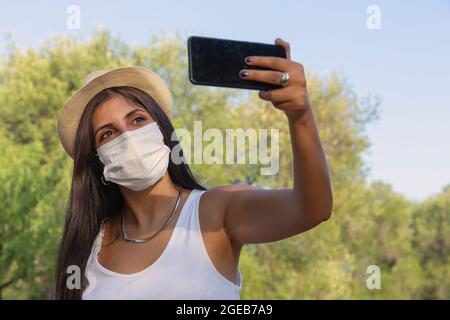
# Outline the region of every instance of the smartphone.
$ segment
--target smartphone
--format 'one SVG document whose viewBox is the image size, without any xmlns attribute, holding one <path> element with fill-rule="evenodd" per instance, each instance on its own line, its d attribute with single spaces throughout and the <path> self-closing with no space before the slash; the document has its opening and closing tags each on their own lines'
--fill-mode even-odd
<svg viewBox="0 0 450 320">
<path fill-rule="evenodd" d="M 190 82 L 197 85 L 215 86 L 233 88 L 256 90 L 269 90 L 279 88 L 282 86 L 251 80 L 247 80 L 240 78 L 239 71 L 243 69 L 271 70 L 267 68 L 246 65 L 244 59 L 248 56 L 270 56 L 286 58 L 286 52 L 283 46 L 261 43 L 231 40 L 215 38 L 195 36 L 189 36 L 188 41 L 189 75 Z"/>
</svg>

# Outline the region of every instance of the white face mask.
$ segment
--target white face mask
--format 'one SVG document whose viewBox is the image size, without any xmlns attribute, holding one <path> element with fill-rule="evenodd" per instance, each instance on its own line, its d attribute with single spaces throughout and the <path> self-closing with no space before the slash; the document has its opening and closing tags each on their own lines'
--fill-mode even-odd
<svg viewBox="0 0 450 320">
<path fill-rule="evenodd" d="M 170 153 L 170 148 L 165 145 L 162 134 L 156 122 L 153 122 L 138 129 L 125 132 L 111 141 L 97 148 L 97 151 L 101 162 L 105 165 L 103 173 L 105 180 L 113 182 L 135 191 L 140 191 L 153 185 L 163 177 L 167 170 Z"/>
</svg>

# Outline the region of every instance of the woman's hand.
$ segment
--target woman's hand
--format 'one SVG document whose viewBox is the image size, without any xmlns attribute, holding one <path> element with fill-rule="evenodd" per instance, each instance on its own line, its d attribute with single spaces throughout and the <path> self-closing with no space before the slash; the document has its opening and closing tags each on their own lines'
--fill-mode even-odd
<svg viewBox="0 0 450 320">
<path fill-rule="evenodd" d="M 284 87 L 266 91 L 259 91 L 259 97 L 264 100 L 272 102 L 275 107 L 284 111 L 290 120 L 305 119 L 311 114 L 311 109 L 306 87 L 306 82 L 303 65 L 290 59 L 290 47 L 288 43 L 277 37 L 275 44 L 285 47 L 287 58 L 256 56 L 251 56 L 246 58 L 245 63 L 250 66 L 257 66 L 270 68 L 277 71 L 262 70 L 244 69 L 239 72 L 242 79 L 259 81 L 279 85 L 281 80 L 282 72 L 289 72 L 289 83 Z"/>
</svg>

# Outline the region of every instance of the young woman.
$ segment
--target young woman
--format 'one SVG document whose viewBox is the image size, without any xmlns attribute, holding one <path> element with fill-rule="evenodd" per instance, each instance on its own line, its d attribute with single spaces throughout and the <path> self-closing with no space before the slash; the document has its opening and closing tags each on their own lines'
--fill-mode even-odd
<svg viewBox="0 0 450 320">
<path fill-rule="evenodd" d="M 172 140 L 173 127 L 170 121 L 171 95 L 164 82 L 153 72 L 142 67 L 129 67 L 95 72 L 65 105 L 58 119 L 58 130 L 62 146 L 74 160 L 73 175 L 63 237 L 58 256 L 55 290 L 55 298 L 62 299 L 239 299 L 242 279 L 238 266 L 239 256 L 244 244 L 272 242 L 298 234 L 314 227 L 330 217 L 332 209 L 332 191 L 326 159 L 322 148 L 308 96 L 303 68 L 299 63 L 290 60 L 289 44 L 278 38 L 275 43 L 285 47 L 288 58 L 254 57 L 245 60 L 248 65 L 268 67 L 278 71 L 242 70 L 240 76 L 245 79 L 280 84 L 282 88 L 260 93 L 260 98 L 269 101 L 286 114 L 290 130 L 294 162 L 293 189 L 264 190 L 244 185 L 227 185 L 206 190 L 195 179 L 185 163 L 177 164 L 172 160 L 171 151 L 178 143 Z M 81 289 L 66 285 L 75 265 L 82 272 Z"/>
</svg>

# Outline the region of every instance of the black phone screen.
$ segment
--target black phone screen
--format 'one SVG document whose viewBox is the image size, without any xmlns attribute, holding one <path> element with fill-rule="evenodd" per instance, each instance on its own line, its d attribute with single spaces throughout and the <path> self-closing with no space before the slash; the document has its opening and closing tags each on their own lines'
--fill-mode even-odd
<svg viewBox="0 0 450 320">
<path fill-rule="evenodd" d="M 286 58 L 286 54 L 285 49 L 281 46 L 261 43 L 240 41 L 194 36 L 188 38 L 189 76 L 190 80 L 193 84 L 259 90 L 267 90 L 280 88 L 280 86 L 262 82 L 242 79 L 239 76 L 239 71 L 243 69 L 255 69 L 268 70 L 265 68 L 246 65 L 244 59 L 248 56 L 272 56 Z"/>
</svg>

